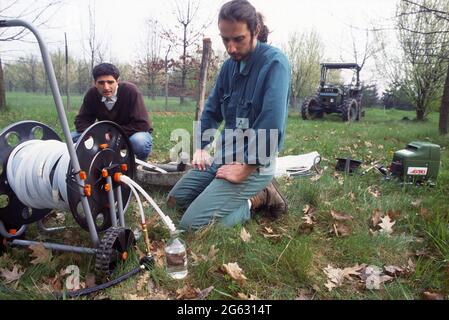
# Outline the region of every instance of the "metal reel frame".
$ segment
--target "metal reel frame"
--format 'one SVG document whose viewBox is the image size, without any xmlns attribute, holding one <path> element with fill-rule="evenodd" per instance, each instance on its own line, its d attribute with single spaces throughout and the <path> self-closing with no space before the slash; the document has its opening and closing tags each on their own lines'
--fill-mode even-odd
<svg viewBox="0 0 449 320">
<path fill-rule="evenodd" d="M 112 226 L 108 196 L 105 190 L 106 179 L 102 175 L 102 169 L 117 166 L 126 165 L 127 169 L 124 173 L 132 179 L 134 178 L 136 168 L 134 154 L 131 143 L 122 129 L 116 123 L 109 121 L 102 121 L 94 124 L 84 131 L 78 140 L 75 146 L 76 153 L 79 161 L 81 170 L 87 173 L 87 178 L 85 184 L 90 185 L 92 191 L 91 196 L 87 197 L 97 232 L 102 232 Z M 68 169 L 67 178 L 68 198 L 71 211 L 75 219 L 83 229 L 88 230 L 88 224 L 81 203 L 81 197 L 78 184 L 74 178 L 75 173 L 71 164 Z M 125 211 L 129 204 L 131 197 L 131 191 L 127 186 L 121 185 L 121 193 Z M 114 182 L 112 187 L 115 194 L 119 185 Z"/>
<path fill-rule="evenodd" d="M 6 169 L 9 157 L 14 148 L 25 141 L 34 140 L 61 140 L 55 131 L 51 128 L 42 123 L 35 121 L 23 121 L 12 124 L 1 131 L 0 136 L 0 195 L 7 204 L 0 204 L 0 221 L 4 223 L 6 229 L 18 229 L 23 226 L 40 220 L 50 213 L 53 209 L 37 209 L 29 208 L 22 203 L 17 197 L 9 185 L 7 179 L 7 174 Z M 10 140 L 16 140 L 14 144 Z"/>
</svg>

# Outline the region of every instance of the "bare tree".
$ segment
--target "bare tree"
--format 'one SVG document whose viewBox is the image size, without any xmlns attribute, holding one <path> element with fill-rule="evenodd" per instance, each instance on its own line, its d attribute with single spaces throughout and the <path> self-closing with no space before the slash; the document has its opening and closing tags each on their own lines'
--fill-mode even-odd
<svg viewBox="0 0 449 320">
<path fill-rule="evenodd" d="M 88 46 L 87 50 L 89 55 L 90 71 L 91 73 L 96 63 L 101 63 L 104 59 L 104 50 L 105 50 L 103 42 L 98 36 L 97 32 L 96 13 L 96 4 L 95 0 L 93 0 L 93 4 L 89 1 L 88 9 L 89 17 L 89 27 L 88 38 L 87 43 L 88 41 Z"/>
<path fill-rule="evenodd" d="M 294 33 L 290 35 L 284 50 L 290 62 L 292 70 L 292 96 L 290 100 L 291 107 L 295 108 L 300 101 L 299 100 L 314 93 L 318 85 L 320 77 L 320 62 L 323 56 L 323 45 L 319 36 L 315 31 L 301 33 L 303 34 Z"/>
<path fill-rule="evenodd" d="M 2 0 L 2 5 L 0 8 L 0 19 L 25 19 L 38 27 L 43 25 L 49 21 L 49 20 L 55 13 L 62 3 L 62 0 L 36 0 L 32 2 L 19 0 Z M 8 28 L 6 29 L 0 29 L 0 42 L 9 41 L 26 40 L 26 36 L 28 35 L 28 31 L 24 28 L 19 29 L 13 28 Z M 2 60 L 0 56 L 0 111 L 6 107 L 5 83 L 4 78 Z"/>
<path fill-rule="evenodd" d="M 448 64 L 449 58 L 447 55 L 446 58 L 447 67 L 445 81 L 443 88 L 443 93 L 440 106 L 440 111 L 439 128 L 440 134 L 447 134 L 449 130 L 449 62 Z M 447 7 L 435 6 L 431 7 L 432 3 L 428 3 L 408 0 L 403 1 L 407 3 L 415 8 L 414 14 L 432 13 L 437 19 L 447 22 L 449 21 L 449 8 Z M 448 28 L 437 31 L 436 32 L 448 34 L 449 32 L 449 28 Z M 448 47 L 449 43 L 442 43 L 443 46 Z M 440 3 L 436 3 L 437 5 Z"/>
<path fill-rule="evenodd" d="M 181 81 L 180 104 L 185 104 L 186 79 L 188 71 L 189 53 L 190 48 L 198 43 L 202 36 L 205 29 L 211 24 L 212 20 L 204 20 L 203 24 L 196 22 L 201 19 L 198 15 L 200 4 L 200 0 L 189 0 L 185 1 L 178 0 L 174 0 L 176 8 L 175 14 L 178 22 L 181 27 L 182 34 L 181 38 L 177 38 L 176 44 L 180 46 L 182 50 L 181 61 Z M 169 30 L 168 33 L 175 34 Z"/>
<path fill-rule="evenodd" d="M 146 85 L 148 93 L 148 96 L 155 100 L 157 89 L 158 80 L 165 67 L 165 60 L 161 58 L 162 45 L 163 47 L 161 34 L 162 30 L 158 21 L 154 19 L 148 19 L 146 23 L 146 29 L 144 42 L 140 56 L 136 64 L 136 68 L 140 78 L 141 78 Z"/>
<path fill-rule="evenodd" d="M 449 3 L 445 0 L 424 0 L 414 1 L 402 0 L 398 5 L 398 13 L 397 11 L 400 44 L 404 55 L 404 82 L 406 91 L 409 96 L 416 106 L 416 112 L 417 120 L 423 120 L 429 111 L 429 107 L 431 103 L 440 98 L 444 80 L 447 73 L 447 64 L 449 52 L 449 19 L 441 19 L 441 12 L 449 12 Z M 435 12 L 433 12 L 427 9 L 432 7 Z"/>
</svg>

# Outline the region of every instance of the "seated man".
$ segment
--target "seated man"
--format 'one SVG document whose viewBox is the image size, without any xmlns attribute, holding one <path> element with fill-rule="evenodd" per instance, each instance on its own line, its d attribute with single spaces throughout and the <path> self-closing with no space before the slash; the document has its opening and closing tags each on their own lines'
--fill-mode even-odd
<svg viewBox="0 0 449 320">
<path fill-rule="evenodd" d="M 114 65 L 107 63 L 101 63 L 94 68 L 92 72 L 94 82 L 94 86 L 89 89 L 85 95 L 82 105 L 78 114 L 75 119 L 76 132 L 72 132 L 72 138 L 75 143 L 84 131 L 97 120 L 101 121 L 106 120 L 112 121 L 118 124 L 124 131 L 130 140 L 134 152 L 137 158 L 141 160 L 146 160 L 152 149 L 152 124 L 147 110 L 144 103 L 143 95 L 135 85 L 129 82 L 119 82 L 119 71 Z"/>
</svg>

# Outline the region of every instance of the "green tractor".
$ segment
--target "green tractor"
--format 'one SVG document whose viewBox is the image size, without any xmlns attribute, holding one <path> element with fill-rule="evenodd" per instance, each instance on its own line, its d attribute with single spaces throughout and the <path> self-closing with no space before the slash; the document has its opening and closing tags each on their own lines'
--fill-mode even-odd
<svg viewBox="0 0 449 320">
<path fill-rule="evenodd" d="M 362 95 L 360 81 L 360 73 L 361 67 L 355 63 L 321 63 L 321 72 L 320 85 L 317 91 L 316 95 L 306 98 L 301 107 L 301 115 L 304 120 L 309 120 L 317 118 L 322 118 L 325 114 L 336 113 L 341 114 L 342 120 L 351 122 L 360 120 L 364 113 L 361 105 Z M 347 85 L 341 85 L 331 84 L 327 82 L 328 74 L 329 70 L 336 70 L 339 69 L 351 69 L 354 73 L 351 84 Z"/>
</svg>

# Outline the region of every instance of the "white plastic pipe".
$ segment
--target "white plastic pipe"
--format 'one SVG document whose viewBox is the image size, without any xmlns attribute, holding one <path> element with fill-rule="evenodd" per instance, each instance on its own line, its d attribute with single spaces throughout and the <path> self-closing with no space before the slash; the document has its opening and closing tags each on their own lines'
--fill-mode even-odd
<svg viewBox="0 0 449 320">
<path fill-rule="evenodd" d="M 176 228 L 170 217 L 164 214 L 155 201 L 150 197 L 146 191 L 130 178 L 124 175 L 121 176 L 121 181 L 122 181 L 128 185 L 131 185 L 137 189 L 146 199 L 153 207 L 160 216 L 162 220 L 169 230 L 171 234 L 177 233 L 176 232 Z"/>
<path fill-rule="evenodd" d="M 146 222 L 145 216 L 143 208 L 140 197 L 138 193 L 134 187 L 124 179 L 121 179 L 121 181 L 127 185 L 130 188 L 134 195 L 138 203 L 140 213 L 141 217 L 142 224 L 145 224 Z"/>
<path fill-rule="evenodd" d="M 167 171 L 163 169 L 140 160 L 136 158 L 135 161 L 138 164 L 148 168 L 151 169 L 155 170 L 161 173 L 168 173 Z"/>
</svg>

